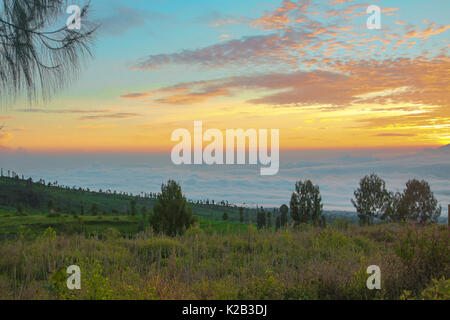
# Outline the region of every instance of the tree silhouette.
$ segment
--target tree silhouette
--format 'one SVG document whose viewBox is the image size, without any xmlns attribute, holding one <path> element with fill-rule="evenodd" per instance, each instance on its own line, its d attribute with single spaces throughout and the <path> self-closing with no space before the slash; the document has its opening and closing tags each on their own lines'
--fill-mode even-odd
<svg viewBox="0 0 450 320">
<path fill-rule="evenodd" d="M 392 195 L 385 189 L 385 181 L 375 174 L 364 176 L 360 181 L 360 185 L 358 189 L 354 191 L 355 199 L 350 200 L 356 209 L 361 224 L 373 224 L 375 218 L 379 218 L 384 219 L 389 211 L 389 206 L 391 202 Z"/>
<path fill-rule="evenodd" d="M 49 97 L 51 93 L 61 88 L 71 80 L 79 69 L 84 59 L 93 55 L 89 47 L 93 42 L 93 35 L 97 27 L 89 23 L 86 18 L 89 10 L 89 2 L 80 9 L 80 16 L 81 22 L 80 29 L 71 29 L 67 25 L 55 26 L 55 22 L 62 17 L 69 16 L 65 13 L 68 4 L 67 0 L 3 0 L 3 5 L 0 9 L 0 91 L 2 91 L 2 97 L 8 96 L 14 99 L 18 93 L 26 92 L 30 102 L 36 99 L 39 94 L 45 99 Z"/>
<path fill-rule="evenodd" d="M 167 184 L 163 184 L 161 188 L 161 192 L 157 197 L 157 201 L 153 209 L 154 212 L 150 219 L 150 222 L 154 230 L 159 233 L 159 232 L 164 233 L 170 236 L 174 236 L 178 234 L 183 234 L 196 220 L 192 213 L 191 209 L 187 204 L 186 198 L 182 194 L 181 188 L 174 180 L 169 180 Z"/>
<path fill-rule="evenodd" d="M 441 206 L 438 203 L 428 183 L 423 180 L 421 181 L 415 179 L 407 181 L 406 188 L 402 194 L 395 212 L 396 216 L 393 220 L 402 221 L 412 221 L 424 224 L 431 222 L 437 222 L 442 210 Z"/>
<path fill-rule="evenodd" d="M 281 221 L 280 216 L 277 216 L 276 219 L 275 223 L 276 229 L 277 230 L 279 230 L 281 226 Z"/>
<path fill-rule="evenodd" d="M 138 213 L 137 205 L 136 204 L 136 199 L 135 201 L 134 199 L 130 201 L 130 212 L 132 216 L 136 216 Z"/>
<path fill-rule="evenodd" d="M 257 228 L 260 229 L 261 229 L 266 227 L 266 214 L 263 208 L 258 209 L 258 206 L 257 209 Z"/>
<path fill-rule="evenodd" d="M 295 192 L 291 195 L 290 208 L 292 219 L 294 220 L 295 226 L 297 226 L 302 223 L 312 222 L 317 225 L 320 225 L 324 223 L 324 218 L 322 210 L 323 207 L 319 187 L 314 185 L 310 180 L 306 180 L 305 182 L 299 181 L 295 184 Z"/>
<path fill-rule="evenodd" d="M 98 215 L 100 210 L 99 211 L 99 207 L 98 204 L 94 203 L 93 203 L 91 207 L 91 215 L 96 216 Z"/>
<path fill-rule="evenodd" d="M 288 221 L 288 215 L 289 207 L 285 204 L 284 204 L 280 206 L 280 225 L 281 227 L 285 227 L 287 225 Z"/>
</svg>

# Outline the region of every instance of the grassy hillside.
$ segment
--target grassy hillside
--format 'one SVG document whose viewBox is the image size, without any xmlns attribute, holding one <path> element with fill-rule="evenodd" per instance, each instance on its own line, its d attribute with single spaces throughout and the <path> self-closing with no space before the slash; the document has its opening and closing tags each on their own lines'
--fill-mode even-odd
<svg viewBox="0 0 450 320">
<path fill-rule="evenodd" d="M 80 215 L 89 214 L 94 204 L 98 206 L 100 214 L 107 215 L 125 215 L 129 214 L 131 201 L 135 200 L 139 211 L 144 206 L 151 210 L 156 200 L 156 193 L 148 193 L 140 195 L 131 195 L 110 190 L 96 191 L 74 187 L 69 187 L 46 183 L 42 181 L 34 182 L 30 179 L 22 179 L 17 176 L 13 178 L 2 176 L 0 179 L 0 213 L 6 211 L 16 210 L 18 206 L 22 206 L 24 210 L 31 214 L 41 213 L 45 214 L 49 212 L 49 202 L 52 201 L 52 205 L 55 212 Z M 192 201 L 188 201 L 195 214 L 201 217 L 212 219 L 221 219 L 224 212 L 227 212 L 230 221 L 239 221 L 239 211 L 237 207 L 233 205 L 223 205 L 208 203 L 199 203 Z M 247 219 L 253 219 L 254 209 L 245 209 Z"/>
<path fill-rule="evenodd" d="M 13 178 L 0 177 L 0 238 L 15 238 L 20 232 L 24 232 L 30 237 L 34 237 L 50 227 L 60 234 L 69 234 L 102 235 L 105 230 L 112 227 L 120 232 L 123 236 L 132 237 L 148 227 L 148 216 L 144 219 L 141 213 L 143 207 L 151 210 L 156 201 L 156 193 L 139 196 L 124 194 L 108 190 L 103 192 L 77 188 L 72 188 L 51 184 L 46 184 L 42 181 L 37 182 L 17 177 Z M 247 224 L 239 222 L 239 208 L 229 205 L 206 204 L 190 202 L 189 206 L 193 209 L 194 214 L 199 218 L 199 226 L 207 232 L 233 232 L 247 229 Z M 254 221 L 254 209 L 245 209 L 245 222 Z M 131 216 L 131 203 L 134 199 L 139 213 L 135 216 Z M 92 205 L 98 206 L 98 212 L 94 215 L 92 211 Z M 228 213 L 228 221 L 223 221 L 223 212 Z"/>
</svg>

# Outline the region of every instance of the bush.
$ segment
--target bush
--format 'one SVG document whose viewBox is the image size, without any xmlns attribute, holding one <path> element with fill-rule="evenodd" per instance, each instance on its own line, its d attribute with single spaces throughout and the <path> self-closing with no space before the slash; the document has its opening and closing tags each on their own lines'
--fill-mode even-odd
<svg viewBox="0 0 450 320">
<path fill-rule="evenodd" d="M 426 288 L 422 292 L 418 297 L 418 299 L 425 300 L 450 300 L 450 279 L 441 278 L 440 280 L 433 279 L 431 284 Z M 400 299 L 407 300 L 415 300 L 416 298 L 412 296 L 411 291 L 405 290 L 402 295 Z"/>
<path fill-rule="evenodd" d="M 116 229 L 112 227 L 110 227 L 105 230 L 104 230 L 103 234 L 106 240 L 114 240 L 120 238 L 120 232 Z"/>
<path fill-rule="evenodd" d="M 401 260 L 405 267 L 405 276 L 409 290 L 412 290 L 413 294 L 417 294 L 434 278 L 448 277 L 450 272 L 450 255 L 449 238 L 450 236 L 448 232 L 441 232 L 440 228 L 436 226 L 426 228 L 418 227 L 410 227 L 400 235 L 394 249 L 396 254 Z"/>
<path fill-rule="evenodd" d="M 148 259 L 151 261 L 155 261 L 160 258 L 164 259 L 168 258 L 171 254 L 179 256 L 184 254 L 185 250 L 182 244 L 177 241 L 173 239 L 165 238 L 152 238 L 154 239 L 147 240 L 139 245 L 138 249 L 138 253 L 139 257 L 147 260 Z"/>
</svg>

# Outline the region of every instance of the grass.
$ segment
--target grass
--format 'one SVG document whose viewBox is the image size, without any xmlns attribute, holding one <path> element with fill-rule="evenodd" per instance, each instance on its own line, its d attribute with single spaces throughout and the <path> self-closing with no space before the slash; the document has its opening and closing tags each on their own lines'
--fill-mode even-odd
<svg viewBox="0 0 450 320">
<path fill-rule="evenodd" d="M 417 298 L 450 299 L 449 284 L 450 268 L 449 229 L 445 226 L 412 227 L 396 225 L 381 225 L 366 227 L 335 225 L 322 229 L 304 225 L 297 229 L 257 231 L 253 226 L 229 232 L 219 232 L 228 227 L 226 222 L 205 227 L 205 220 L 198 225 L 188 230 L 185 235 L 172 238 L 154 234 L 148 229 L 130 238 L 125 238 L 112 228 L 105 229 L 101 236 L 69 235 L 59 233 L 49 229 L 34 237 L 29 237 L 20 229 L 16 239 L 7 239 L 0 242 L 0 299 L 384 299 Z M 82 290 L 68 291 L 65 285 L 68 276 L 64 271 L 71 264 L 81 266 Z M 381 267 L 381 290 L 367 290 L 366 285 L 366 267 L 373 264 Z M 218 232 L 207 228 L 217 227 Z"/>
<path fill-rule="evenodd" d="M 66 234 L 81 233 L 87 235 L 94 235 L 101 234 L 107 229 L 112 227 L 118 230 L 123 236 L 132 237 L 149 225 L 148 222 L 143 220 L 141 216 L 136 217 L 120 215 L 92 216 L 90 215 L 76 216 L 65 214 L 60 214 L 54 217 L 48 215 L 25 213 L 25 215 L 18 215 L 13 211 L 4 210 L 0 212 L 0 238 L 14 238 L 23 228 L 32 237 L 43 233 L 49 226 L 60 234 Z M 199 218 L 199 227 L 206 232 L 228 233 L 243 232 L 247 230 L 248 224 L 219 220 L 211 220 L 203 218 Z"/>
</svg>

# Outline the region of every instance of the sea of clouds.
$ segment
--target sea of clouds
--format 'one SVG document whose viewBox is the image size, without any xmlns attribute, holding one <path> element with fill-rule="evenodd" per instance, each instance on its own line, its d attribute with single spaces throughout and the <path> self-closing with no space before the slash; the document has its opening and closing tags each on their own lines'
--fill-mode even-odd
<svg viewBox="0 0 450 320">
<path fill-rule="evenodd" d="M 324 209 L 355 211 L 350 201 L 361 177 L 374 172 L 386 180 L 388 190 L 402 191 L 407 180 L 414 178 L 427 180 L 443 208 L 443 215 L 447 216 L 447 206 L 450 202 L 450 145 L 435 149 L 409 150 L 381 149 L 353 150 L 285 151 L 280 153 L 280 169 L 278 174 L 273 176 L 260 176 L 258 165 L 186 165 L 176 166 L 171 163 L 170 154 L 88 154 L 68 155 L 31 154 L 24 152 L 0 152 L 0 166 L 36 180 L 41 178 L 67 186 L 80 186 L 84 188 L 123 191 L 135 194 L 159 191 L 162 183 L 170 179 L 178 181 L 187 197 L 195 200 L 202 199 L 227 200 L 232 203 L 253 206 L 257 204 L 266 207 L 279 206 L 284 203 L 288 204 L 296 180 L 310 179 L 319 186 L 323 197 Z"/>
</svg>

